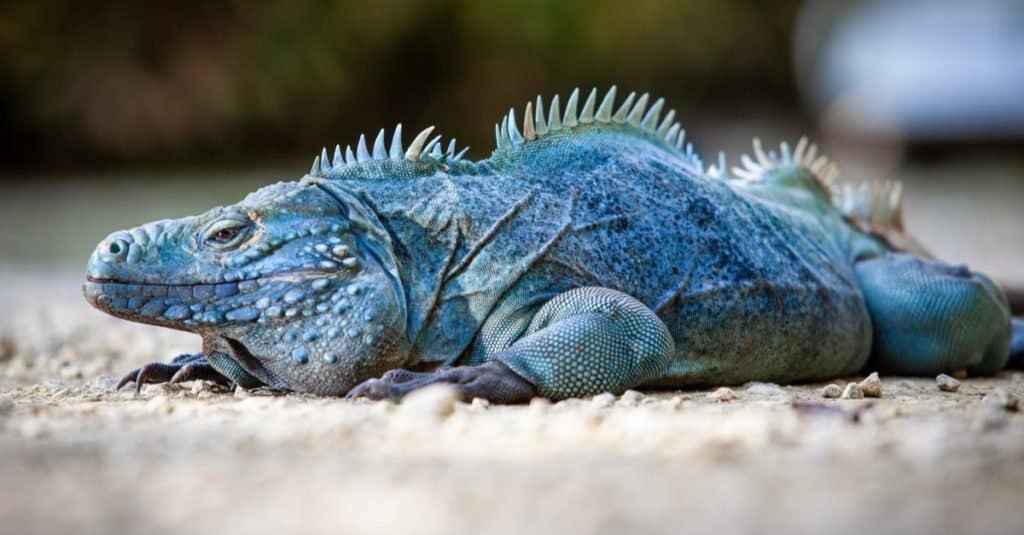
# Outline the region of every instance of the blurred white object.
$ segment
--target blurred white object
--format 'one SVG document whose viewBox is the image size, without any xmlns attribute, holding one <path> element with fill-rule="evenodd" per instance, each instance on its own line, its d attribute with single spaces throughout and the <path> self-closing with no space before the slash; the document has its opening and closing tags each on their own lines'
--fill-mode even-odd
<svg viewBox="0 0 1024 535">
<path fill-rule="evenodd" d="M 875 136 L 912 141 L 1024 138 L 1024 0 L 875 0 L 855 2 L 809 0 L 800 12 L 795 31 L 795 61 L 799 86 L 829 131 L 845 134 Z"/>
</svg>

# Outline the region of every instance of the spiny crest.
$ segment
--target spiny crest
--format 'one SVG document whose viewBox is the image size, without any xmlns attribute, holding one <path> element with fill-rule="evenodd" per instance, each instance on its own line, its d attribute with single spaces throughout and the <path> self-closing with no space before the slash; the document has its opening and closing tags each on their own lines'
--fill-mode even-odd
<svg viewBox="0 0 1024 535">
<path fill-rule="evenodd" d="M 848 183 L 838 184 L 838 168 L 826 156 L 818 154 L 818 147 L 802 136 L 792 151 L 787 143 L 781 143 L 778 153 L 773 150 L 766 152 L 758 138 L 753 139 L 754 157 L 747 155 L 741 156 L 742 167 L 733 167 L 732 171 L 737 179 L 749 182 L 764 181 L 766 173 L 777 169 L 798 168 L 809 174 L 829 195 L 832 203 L 850 222 L 864 232 L 880 237 L 894 247 L 928 257 L 927 251 L 905 232 L 903 217 L 903 184 L 898 181 L 882 181 L 864 182 L 856 185 Z M 718 165 L 708 167 L 707 176 L 724 178 L 725 160 L 722 154 Z"/>
<path fill-rule="evenodd" d="M 844 183 L 834 198 L 835 205 L 842 213 L 868 229 L 885 229 L 904 230 L 903 215 L 903 186 L 901 181 L 882 181 L 876 180 L 855 185 L 850 183 Z"/>
<path fill-rule="evenodd" d="M 315 177 L 324 177 L 345 167 L 376 161 L 406 161 L 417 162 L 425 155 L 438 161 L 449 162 L 461 161 L 469 148 L 467 147 L 457 151 L 456 139 L 451 139 L 446 150 L 442 149 L 440 135 L 429 138 L 434 129 L 433 125 L 426 128 L 416 135 L 407 149 L 403 149 L 402 134 L 402 125 L 398 123 L 391 137 L 390 148 L 386 142 L 386 129 L 381 129 L 373 142 L 372 149 L 368 148 L 366 136 L 361 134 L 354 152 L 350 144 L 343 152 L 340 145 L 336 145 L 333 154 L 333 160 L 329 157 L 326 147 L 314 159 L 309 175 Z"/>
<path fill-rule="evenodd" d="M 773 150 L 765 152 L 759 138 L 753 139 L 754 158 L 746 154 L 741 155 L 741 166 L 731 168 L 733 173 L 738 179 L 754 182 L 763 180 L 766 173 L 776 169 L 797 167 L 803 170 L 819 183 L 824 190 L 833 196 L 837 193 L 836 181 L 839 174 L 838 168 L 824 155 L 819 155 L 817 144 L 811 143 L 806 136 L 800 138 L 792 152 L 787 142 L 781 142 L 778 154 Z M 721 168 L 716 170 L 719 176 L 725 176 Z M 721 165 L 724 169 L 724 160 Z"/>
<path fill-rule="evenodd" d="M 579 89 L 574 89 L 565 103 L 564 113 L 562 109 L 560 97 L 555 94 L 546 113 L 542 96 L 537 96 L 535 102 L 528 102 L 524 108 L 522 130 L 518 126 L 515 108 L 511 109 L 495 127 L 496 150 L 514 148 L 559 131 L 595 124 L 611 124 L 627 125 L 660 139 L 670 148 L 682 155 L 700 170 L 703 166 L 691 143 L 686 142 L 686 132 L 675 119 L 676 111 L 671 109 L 662 119 L 661 112 L 665 103 L 661 97 L 648 107 L 650 95 L 644 92 L 638 99 L 635 92 L 631 92 L 616 109 L 616 86 L 611 86 L 599 103 L 597 89 L 593 88 L 580 108 Z"/>
<path fill-rule="evenodd" d="M 899 181 L 876 181 L 857 184 L 844 184 L 834 199 L 835 206 L 846 216 L 848 221 L 863 232 L 876 236 L 895 249 L 915 254 L 924 258 L 933 258 L 933 255 L 906 231 L 903 219 L 903 184 Z"/>
</svg>

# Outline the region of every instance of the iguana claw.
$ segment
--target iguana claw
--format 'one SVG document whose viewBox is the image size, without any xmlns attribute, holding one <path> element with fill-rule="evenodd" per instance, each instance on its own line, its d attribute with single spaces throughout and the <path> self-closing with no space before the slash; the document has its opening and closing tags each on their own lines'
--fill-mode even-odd
<svg viewBox="0 0 1024 535">
<path fill-rule="evenodd" d="M 133 370 L 121 378 L 114 390 L 117 391 L 129 383 L 134 383 L 136 394 L 140 393 L 142 385 L 148 383 L 165 383 L 174 384 L 194 380 L 209 380 L 226 386 L 231 382 L 208 364 L 202 354 L 183 354 L 173 359 L 171 363 L 151 363 Z"/>
</svg>

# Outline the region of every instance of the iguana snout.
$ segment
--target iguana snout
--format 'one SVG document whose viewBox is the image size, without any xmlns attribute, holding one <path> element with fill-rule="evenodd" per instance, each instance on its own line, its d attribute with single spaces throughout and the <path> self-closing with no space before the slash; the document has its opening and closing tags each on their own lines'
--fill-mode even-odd
<svg viewBox="0 0 1024 535">
<path fill-rule="evenodd" d="M 98 245 L 89 260 L 83 289 L 86 299 L 98 309 L 121 318 L 195 332 L 207 339 L 231 341 L 216 347 L 231 347 L 230 356 L 251 375 L 271 387 L 324 394 L 342 394 L 358 382 L 403 364 L 407 357 L 404 303 L 393 263 L 381 259 L 390 258 L 387 243 L 381 243 L 366 217 L 353 217 L 367 208 L 351 206 L 358 200 L 341 198 L 317 185 L 291 182 L 262 188 L 234 206 L 214 208 L 203 215 L 155 222 L 111 234 Z"/>
</svg>

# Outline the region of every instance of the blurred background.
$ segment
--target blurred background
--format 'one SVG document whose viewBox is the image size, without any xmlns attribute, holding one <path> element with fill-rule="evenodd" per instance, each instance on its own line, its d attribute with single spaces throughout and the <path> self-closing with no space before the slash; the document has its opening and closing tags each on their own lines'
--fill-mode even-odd
<svg viewBox="0 0 1024 535">
<path fill-rule="evenodd" d="M 1014 0 L 807 0 L 632 1 L 628 2 L 417 0 L 358 2 L 121 1 L 93 2 L 38 0 L 0 3 L 0 259 L 0 269 L 81 268 L 92 247 L 109 231 L 155 219 L 190 214 L 233 201 L 262 184 L 302 176 L 320 146 L 353 143 L 360 135 L 402 122 L 409 133 L 431 124 L 469 146 L 472 158 L 486 158 L 493 147 L 493 123 L 512 105 L 519 107 L 534 96 L 619 84 L 620 90 L 645 90 L 667 98 L 707 162 L 724 149 L 734 164 L 754 134 L 771 143 L 809 133 L 839 162 L 845 180 L 905 179 L 909 228 L 940 256 L 993 272 L 1000 281 L 1024 287 L 1022 240 L 1024 185 L 1024 3 Z"/>
</svg>

